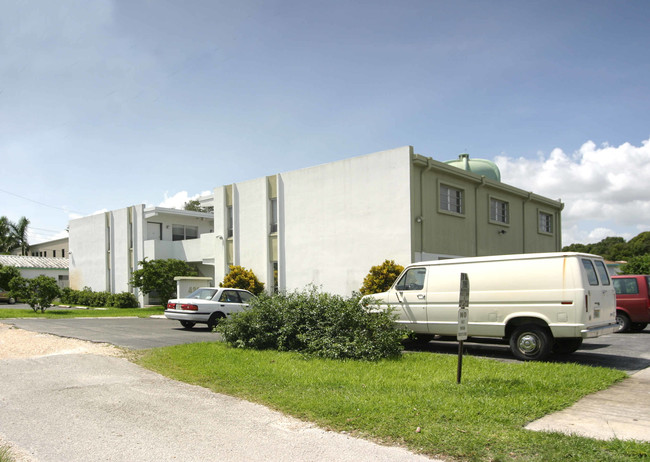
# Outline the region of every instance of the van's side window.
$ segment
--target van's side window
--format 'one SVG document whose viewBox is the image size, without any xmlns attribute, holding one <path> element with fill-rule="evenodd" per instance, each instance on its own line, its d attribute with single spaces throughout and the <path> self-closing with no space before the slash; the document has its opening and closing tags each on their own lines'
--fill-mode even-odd
<svg viewBox="0 0 650 462">
<path fill-rule="evenodd" d="M 613 280 L 616 294 L 627 294 L 625 295 L 634 294 L 639 294 L 639 289 L 636 278 L 618 278 Z"/>
<path fill-rule="evenodd" d="M 424 288 L 424 284 L 426 273 L 426 268 L 412 268 L 407 271 L 401 278 L 396 286 L 396 290 L 404 291 L 405 290 L 421 290 Z"/>
<path fill-rule="evenodd" d="M 602 285 L 610 285 L 610 281 L 609 274 L 605 265 L 602 261 L 595 261 L 596 268 Z"/>
<path fill-rule="evenodd" d="M 582 259 L 583 266 L 585 270 L 588 277 L 589 284 L 593 286 L 597 286 L 598 284 L 598 279 L 592 261 L 588 259 Z"/>
</svg>

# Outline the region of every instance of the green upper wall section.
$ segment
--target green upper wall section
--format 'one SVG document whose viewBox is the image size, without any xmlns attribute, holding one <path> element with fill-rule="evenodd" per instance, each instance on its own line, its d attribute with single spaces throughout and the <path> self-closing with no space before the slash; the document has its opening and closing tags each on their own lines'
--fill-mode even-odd
<svg viewBox="0 0 650 462">
<path fill-rule="evenodd" d="M 493 162 L 483 159 L 470 159 L 468 154 L 460 154 L 457 160 L 446 161 L 445 163 L 452 166 L 484 176 L 495 181 L 501 181 L 500 171 L 497 165 Z"/>
</svg>

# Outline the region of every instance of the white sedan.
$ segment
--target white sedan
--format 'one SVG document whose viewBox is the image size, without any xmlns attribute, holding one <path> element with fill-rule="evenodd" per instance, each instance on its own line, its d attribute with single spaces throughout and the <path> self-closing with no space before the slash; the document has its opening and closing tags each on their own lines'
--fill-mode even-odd
<svg viewBox="0 0 650 462">
<path fill-rule="evenodd" d="M 230 288 L 216 288 L 204 287 L 196 290 L 186 298 L 168 300 L 167 308 L 164 312 L 167 319 L 179 321 L 184 328 L 191 328 L 197 323 L 207 324 L 211 328 L 215 327 L 220 320 L 233 313 L 241 311 L 248 307 L 251 301 L 255 296 L 246 290 Z"/>
</svg>

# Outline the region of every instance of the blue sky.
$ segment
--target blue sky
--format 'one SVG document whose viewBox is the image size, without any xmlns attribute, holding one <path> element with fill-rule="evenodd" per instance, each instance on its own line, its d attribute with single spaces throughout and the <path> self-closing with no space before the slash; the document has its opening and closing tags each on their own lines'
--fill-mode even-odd
<svg viewBox="0 0 650 462">
<path fill-rule="evenodd" d="M 25 215 L 32 221 L 31 243 L 63 236 L 69 218 L 136 204 L 179 206 L 187 199 L 221 185 L 411 144 L 417 152 L 441 161 L 455 159 L 460 152 L 498 162 L 504 182 L 565 202 L 562 243 L 595 242 L 611 234 L 629 238 L 650 228 L 650 1 L 613 1 L 282 1 L 42 0 L 24 1 L 4 0 L 0 7 L 0 214 L 15 220 Z"/>
</svg>

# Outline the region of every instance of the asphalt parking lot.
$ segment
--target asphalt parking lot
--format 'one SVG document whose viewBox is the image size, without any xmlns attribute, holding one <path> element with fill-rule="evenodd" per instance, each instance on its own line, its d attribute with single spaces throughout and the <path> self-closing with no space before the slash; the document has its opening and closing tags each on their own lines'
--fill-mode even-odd
<svg viewBox="0 0 650 462">
<path fill-rule="evenodd" d="M 222 340 L 219 335 L 200 325 L 192 329 L 183 329 L 178 322 L 157 318 L 84 318 L 62 319 L 25 318 L 23 319 L 0 319 L 2 323 L 14 325 L 22 329 L 97 342 L 109 343 L 114 345 L 134 349 L 143 349 L 189 343 L 217 341 Z M 587 339 L 578 351 L 570 355 L 554 356 L 550 361 L 571 362 L 582 364 L 615 368 L 632 374 L 650 366 L 650 327 L 639 333 L 613 334 L 593 339 Z M 482 342 L 465 342 L 465 354 L 507 361 L 515 361 L 506 344 L 493 340 L 486 340 Z M 426 351 L 450 354 L 457 354 L 458 346 L 457 341 L 442 341 L 434 340 L 423 346 L 418 347 L 416 351 Z M 414 351 L 412 345 L 407 345 L 407 350 Z"/>
</svg>

